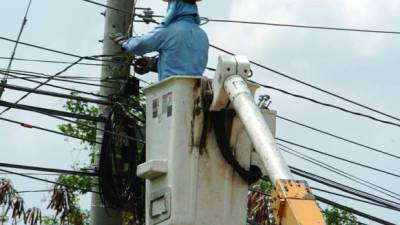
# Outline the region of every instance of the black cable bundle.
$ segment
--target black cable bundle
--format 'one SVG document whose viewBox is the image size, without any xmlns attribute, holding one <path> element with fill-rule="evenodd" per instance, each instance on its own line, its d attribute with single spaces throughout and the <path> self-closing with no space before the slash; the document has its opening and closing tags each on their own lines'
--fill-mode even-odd
<svg viewBox="0 0 400 225">
<path fill-rule="evenodd" d="M 257 166 L 251 165 L 249 170 L 244 169 L 236 159 L 231 150 L 229 144 L 229 140 L 225 126 L 225 111 L 223 110 L 218 112 L 212 112 L 211 117 L 214 128 L 215 136 L 218 146 L 223 157 L 227 163 L 231 165 L 234 170 L 240 175 L 240 177 L 248 183 L 251 184 L 259 180 L 263 176 L 260 170 Z"/>
<path fill-rule="evenodd" d="M 137 178 L 136 173 L 137 166 L 144 161 L 144 144 L 137 141 L 138 132 L 141 132 L 136 120 L 135 120 L 128 115 L 120 104 L 115 104 L 110 113 L 107 121 L 105 125 L 105 130 L 121 134 L 120 136 L 113 135 L 107 132 L 104 133 L 100 156 L 99 169 L 99 186 L 102 199 L 106 207 L 121 209 L 131 205 L 135 208 L 141 207 L 143 203 L 144 181 Z M 141 199 L 141 201 L 135 202 L 134 199 Z M 127 137 L 131 137 L 129 140 Z"/>
</svg>

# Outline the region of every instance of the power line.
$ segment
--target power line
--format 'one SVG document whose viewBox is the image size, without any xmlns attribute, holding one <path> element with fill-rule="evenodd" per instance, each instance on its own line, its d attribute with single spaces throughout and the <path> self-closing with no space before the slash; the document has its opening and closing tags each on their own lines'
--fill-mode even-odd
<svg viewBox="0 0 400 225">
<path fill-rule="evenodd" d="M 353 161 L 337 156 L 321 151 L 316 149 L 299 144 L 295 143 L 291 141 L 285 140 L 280 138 L 276 138 L 276 140 L 292 145 L 299 147 L 303 149 L 318 153 L 319 154 L 332 158 L 339 160 L 344 161 L 351 164 L 366 168 L 372 170 L 392 176 L 399 178 L 400 178 L 400 175 L 387 171 L 383 170 L 370 166 L 360 163 Z"/>
<path fill-rule="evenodd" d="M 59 118 L 67 117 L 71 118 L 78 119 L 95 122 L 102 122 L 104 123 L 106 119 L 105 117 L 97 116 L 92 116 L 83 114 L 73 113 L 65 111 L 62 111 L 45 108 L 26 105 L 21 104 L 17 104 L 5 101 L 0 100 L 0 106 L 8 107 L 27 111 L 39 113 L 48 116 L 62 116 Z"/>
<path fill-rule="evenodd" d="M 301 80 L 287 74 L 285 74 L 276 70 L 256 62 L 250 60 L 250 63 L 257 66 L 261 68 L 269 71 L 283 77 L 299 83 L 326 94 L 342 100 L 344 101 L 360 107 L 371 111 L 395 120 L 400 121 L 400 118 L 397 117 L 383 112 L 373 108 L 374 107 L 367 106 L 345 97 L 339 95 L 335 93 L 325 90 L 314 85 Z M 235 54 L 231 52 L 214 45 L 210 44 L 209 46 L 219 51 L 226 53 L 226 54 L 235 55 Z"/>
<path fill-rule="evenodd" d="M 22 45 L 42 50 L 55 53 L 72 57 L 83 60 L 88 60 L 104 62 L 119 64 L 131 66 L 133 64 L 124 62 L 110 60 L 102 59 L 98 59 L 101 58 L 105 58 L 114 57 L 122 54 L 120 53 L 113 55 L 104 55 L 84 56 L 80 56 L 76 54 L 49 48 L 37 45 L 24 42 L 17 42 L 21 45 Z M 0 40 L 16 43 L 17 41 L 6 37 L 0 36 Z M 81 62 L 73 62 L 70 64 L 74 63 L 77 64 Z"/>
<path fill-rule="evenodd" d="M 16 41 L 10 58 L 9 63 L 7 67 L 7 72 L 5 73 L 8 73 L 10 71 L 14 57 L 15 57 L 16 51 L 22 35 L 22 33 L 26 25 L 27 21 L 27 16 L 31 6 L 32 0 L 29 0 L 29 2 L 23 19 L 18 36 Z M 7 74 L 3 77 L 2 83 L 6 83 L 7 81 Z M 0 95 L 1 97 L 1 93 Z"/>
<path fill-rule="evenodd" d="M 44 95 L 48 96 L 74 100 L 92 103 L 103 105 L 112 105 L 112 102 L 105 100 L 90 98 L 72 95 L 70 94 L 65 94 L 49 91 L 38 90 L 34 88 L 29 88 L 21 86 L 8 84 L 5 84 L 1 85 L 0 83 L 0 86 L 2 86 L 8 89 L 19 91 L 26 92 L 34 94 Z"/>
<path fill-rule="evenodd" d="M 52 181 L 45 179 L 40 178 L 27 175 L 26 175 L 19 173 L 3 169 L 0 169 L 0 171 L 15 175 L 16 175 L 31 179 L 44 182 L 53 184 L 63 186 L 69 189 L 75 190 L 79 190 L 85 192 L 89 192 L 99 194 L 99 192 L 94 191 L 86 189 L 85 189 L 75 186 L 64 184 L 58 182 Z"/>
<path fill-rule="evenodd" d="M 380 207 L 387 209 L 396 210 L 384 205 L 370 201 L 365 200 L 358 198 L 353 197 L 348 195 L 341 194 L 334 192 L 318 188 L 314 187 L 312 187 L 310 188 L 314 191 L 317 191 L 333 195 L 340 197 L 347 198 L 345 199 L 350 199 L 356 201 L 368 204 Z"/>
<path fill-rule="evenodd" d="M 16 193 L 20 194 L 31 193 L 35 193 L 50 192 L 54 190 L 52 189 L 47 189 L 45 190 L 35 190 L 23 191 L 19 191 Z"/>
<path fill-rule="evenodd" d="M 17 58 L 14 57 L 13 60 L 16 61 L 36 62 L 41 63 L 45 63 L 62 64 L 70 64 L 74 62 L 66 61 L 59 61 L 51 60 L 35 59 Z M 107 66 L 107 65 L 91 63 L 77 63 L 77 65 L 95 66 Z M 6 60 L 10 60 L 12 58 L 10 57 L 0 57 L 0 59 Z"/>
<path fill-rule="evenodd" d="M 38 176 L 58 176 L 62 174 L 57 173 L 21 173 L 25 175 Z M 0 175 L 9 175 L 9 173 L 1 172 L 0 171 Z"/>
<path fill-rule="evenodd" d="M 98 176 L 97 174 L 92 172 L 78 171 L 68 170 L 51 168 L 43 167 L 39 167 L 23 165 L 16 164 L 2 163 L 0 161 L 0 167 L 11 168 L 16 169 L 29 170 L 34 171 L 47 172 L 54 173 L 71 175 L 84 176 Z"/>
<path fill-rule="evenodd" d="M 71 123 L 76 124 L 83 127 L 96 130 L 101 132 L 110 134 L 114 136 L 125 138 L 130 140 L 135 141 L 142 143 L 146 143 L 141 139 L 135 138 L 125 135 L 120 134 L 115 132 L 104 129 L 99 128 L 96 126 L 91 126 L 81 122 L 68 119 L 52 114 L 52 112 L 54 113 L 55 112 L 48 109 L 46 109 L 40 108 L 18 104 L 14 104 L 14 106 L 10 105 L 13 103 L 9 103 L 11 108 L 12 107 L 13 107 L 37 113 L 44 115 L 64 121 Z M 106 119 L 101 117 L 94 117 L 86 115 L 78 114 L 73 114 L 71 115 L 67 112 L 56 112 L 63 116 L 76 117 L 94 122 L 105 122 Z M 141 120 L 139 121 L 143 123 L 145 122 L 139 118 L 135 117 L 137 120 Z M 5 104 L 3 103 L 5 102 L 0 100 L 0 105 L 1 105 Z"/>
<path fill-rule="evenodd" d="M 398 31 L 379 30 L 365 29 L 346 28 L 336 27 L 316 26 L 302 25 L 290 24 L 276 23 L 264 22 L 250 21 L 236 20 L 216 19 L 212 19 L 205 17 L 200 18 L 205 21 L 205 24 L 209 22 L 229 23 L 244 24 L 256 25 L 271 26 L 283 27 L 298 28 L 310 29 L 327 30 L 338 31 L 357 32 L 370 33 L 391 34 L 396 34 L 396 35 L 400 34 L 400 32 Z"/>
<path fill-rule="evenodd" d="M 280 116 L 282 115 L 277 115 L 276 117 L 283 120 L 297 125 L 314 131 L 330 136 L 349 143 L 368 149 L 385 155 L 390 156 L 395 158 L 400 159 L 400 156 L 390 153 L 384 151 L 373 147 L 368 146 L 364 144 L 351 140 L 347 138 L 342 137 L 332 133 L 319 129 L 306 124 L 295 121 L 286 117 Z"/>
<path fill-rule="evenodd" d="M 355 209 L 341 204 L 335 202 L 327 199 L 320 196 L 314 195 L 317 201 L 319 201 L 332 206 L 346 211 L 356 215 L 370 220 L 381 224 L 388 225 L 395 225 L 397 224 L 388 221 L 371 215 Z"/>
<path fill-rule="evenodd" d="M 319 176 L 315 174 L 302 170 L 292 166 L 290 166 L 291 171 L 292 173 L 311 180 L 324 185 L 353 195 L 359 197 L 390 207 L 390 208 L 395 210 L 400 211 L 400 204 L 397 202 L 387 199 L 368 193 L 337 182 L 324 177 Z"/>
<path fill-rule="evenodd" d="M 83 141 L 86 141 L 92 143 L 101 144 L 101 142 L 95 141 L 82 137 L 80 137 L 63 133 L 58 131 L 53 130 L 41 127 L 26 123 L 20 122 L 15 120 L 9 119 L 2 117 L 0 117 L 0 120 L 15 124 L 17 124 L 25 128 L 31 129 L 35 129 L 47 132 L 64 136 L 76 139 Z"/>
<path fill-rule="evenodd" d="M 277 91 L 278 91 L 284 94 L 290 95 L 290 96 L 306 100 L 317 104 L 331 108 L 337 109 L 344 112 L 352 114 L 358 116 L 366 118 L 382 123 L 392 125 L 400 128 L 400 124 L 385 120 L 380 119 L 369 115 L 358 112 L 357 112 L 341 107 L 331 104 L 322 102 L 302 95 L 295 94 L 285 90 L 268 85 L 261 84 L 253 81 L 252 82 L 257 84 L 265 88 L 271 89 Z"/>
<path fill-rule="evenodd" d="M 104 96 L 99 94 L 97 94 L 90 92 L 79 90 L 71 88 L 67 88 L 62 86 L 51 84 L 35 80 L 32 80 L 32 78 L 27 78 L 19 77 L 15 75 L 11 74 L 8 75 L 10 76 L 19 79 L 34 83 L 45 86 L 47 86 L 59 89 L 82 94 L 89 95 L 101 98 L 108 98 L 108 96 Z M 49 79 L 52 77 L 50 76 L 48 77 L 44 79 Z M 4 73 L 0 71 L 0 75 Z M 35 90 L 35 88 L 31 89 L 34 90 Z"/>
<path fill-rule="evenodd" d="M 25 78 L 32 79 L 45 79 L 49 77 L 51 77 L 51 75 L 35 73 L 33 72 L 25 71 L 21 72 L 17 71 L 11 71 L 8 73 L 11 73 L 15 75 L 13 78 L 14 79 L 21 79 Z M 101 84 L 92 83 L 80 81 L 77 81 L 72 78 L 68 79 L 57 77 L 59 78 L 53 78 L 53 80 L 63 82 L 76 84 L 83 85 L 98 87 L 103 87 L 113 89 L 118 89 L 114 87 Z M 0 72 L 4 72 L 4 70 L 0 69 Z"/>
<path fill-rule="evenodd" d="M 400 200 L 399 196 L 400 196 L 398 193 L 392 191 L 380 186 L 363 179 L 362 179 L 344 171 L 330 165 L 314 158 L 299 152 L 293 149 L 281 144 L 277 144 L 282 147 L 284 148 L 279 148 L 283 151 L 287 153 L 295 156 L 313 164 L 323 168 L 341 176 L 367 187 L 398 200 Z"/>
<path fill-rule="evenodd" d="M 27 97 L 34 91 L 38 89 L 52 80 L 52 78 L 56 77 L 61 74 L 63 73 L 75 65 L 75 64 L 80 62 L 84 58 L 80 58 L 73 63 L 69 65 L 62 70 L 50 77 L 40 84 L 38 85 L 29 92 L 28 92 L 17 100 L 15 103 L 16 104 L 17 104 Z M 7 108 L 0 112 L 0 116 L 2 115 L 10 109 L 11 108 Z"/>
<path fill-rule="evenodd" d="M 115 10 L 115 11 L 130 15 L 134 15 L 132 14 L 134 13 L 120 9 L 103 4 L 95 1 L 89 0 L 80 0 L 82 1 L 90 3 L 96 5 L 101 6 L 108 9 Z M 146 10 L 151 8 L 135 7 L 135 9 L 140 10 Z"/>
</svg>

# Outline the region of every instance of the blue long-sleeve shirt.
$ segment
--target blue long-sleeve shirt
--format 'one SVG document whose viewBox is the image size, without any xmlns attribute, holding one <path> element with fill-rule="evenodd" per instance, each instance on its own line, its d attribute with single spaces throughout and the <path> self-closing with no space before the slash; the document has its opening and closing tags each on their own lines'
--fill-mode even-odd
<svg viewBox="0 0 400 225">
<path fill-rule="evenodd" d="M 122 46 L 127 52 L 134 54 L 141 55 L 155 51 L 159 52 L 159 60 L 158 65 L 159 81 L 173 75 L 187 75 L 202 76 L 207 64 L 209 43 L 207 35 L 199 26 L 199 22 L 197 10 L 198 6 L 180 2 L 175 2 L 173 6 L 169 6 L 167 16 L 163 25 L 157 27 L 152 31 L 144 35 L 128 39 Z"/>
</svg>

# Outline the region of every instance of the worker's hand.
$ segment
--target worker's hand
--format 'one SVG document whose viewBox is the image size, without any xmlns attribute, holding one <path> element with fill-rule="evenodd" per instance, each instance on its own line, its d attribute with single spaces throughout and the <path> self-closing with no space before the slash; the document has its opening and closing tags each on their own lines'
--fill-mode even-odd
<svg viewBox="0 0 400 225">
<path fill-rule="evenodd" d="M 120 33 L 112 33 L 114 34 L 109 34 L 109 38 L 115 43 L 123 49 L 122 44 L 123 46 L 123 44 L 127 39 L 128 38 L 124 35 Z"/>
<path fill-rule="evenodd" d="M 145 74 L 149 72 L 157 72 L 158 57 L 142 57 L 135 60 L 135 67 L 134 65 L 135 72 L 141 75 Z"/>
</svg>

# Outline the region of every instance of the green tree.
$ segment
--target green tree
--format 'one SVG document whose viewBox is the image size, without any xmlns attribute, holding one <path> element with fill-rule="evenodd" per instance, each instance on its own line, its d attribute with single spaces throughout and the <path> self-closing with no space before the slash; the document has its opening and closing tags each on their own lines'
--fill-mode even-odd
<svg viewBox="0 0 400 225">
<path fill-rule="evenodd" d="M 349 212 L 339 209 L 332 207 L 331 207 L 323 210 L 323 214 L 325 219 L 327 223 L 327 225 L 357 225 L 359 224 L 357 219 L 354 215 Z"/>
<path fill-rule="evenodd" d="M 80 196 L 87 193 L 92 187 L 92 178 L 88 176 L 65 175 L 61 175 L 57 178 L 57 182 L 65 185 L 68 187 L 76 187 L 76 189 L 68 190 L 70 196 L 69 209 L 67 220 L 67 224 L 80 225 L 89 225 L 89 212 L 80 208 L 79 203 Z M 93 167 L 96 148 L 96 129 L 92 128 L 96 126 L 96 122 L 79 119 L 75 119 L 75 123 L 68 123 L 60 124 L 58 127 L 60 131 L 66 134 L 75 136 L 83 139 L 81 143 L 84 150 L 89 152 L 90 160 L 87 162 L 82 162 L 71 166 L 75 169 L 88 169 Z M 67 111 L 79 114 L 92 116 L 95 117 L 99 115 L 99 111 L 97 107 L 88 103 L 76 100 L 68 100 L 64 106 Z M 43 219 L 43 224 L 48 225 L 55 225 L 59 224 L 58 218 L 46 216 Z M 76 96 L 75 92 L 70 94 Z"/>
</svg>

